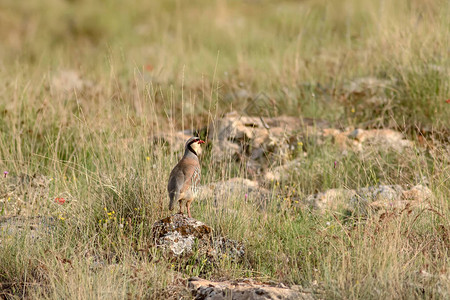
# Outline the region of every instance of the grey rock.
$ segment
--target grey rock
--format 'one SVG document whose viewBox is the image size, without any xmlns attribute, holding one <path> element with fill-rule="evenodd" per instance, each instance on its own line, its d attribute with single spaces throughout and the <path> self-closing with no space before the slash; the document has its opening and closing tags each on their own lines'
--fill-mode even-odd
<svg viewBox="0 0 450 300">
<path fill-rule="evenodd" d="M 51 86 L 52 90 L 58 93 L 62 93 L 79 92 L 86 88 L 90 87 L 94 84 L 91 81 L 83 79 L 77 71 L 73 70 L 60 70 L 53 76 L 51 82 Z"/>
<path fill-rule="evenodd" d="M 399 200 L 402 194 L 403 189 L 398 185 L 381 185 L 379 186 L 375 186 L 364 188 L 359 189 L 354 196 L 351 197 L 350 202 L 350 206 L 353 211 L 366 212 L 369 204 L 373 202 L 380 201 L 390 203 L 394 201 Z"/>
<path fill-rule="evenodd" d="M 361 152 L 372 147 L 384 149 L 394 150 L 400 152 L 407 148 L 411 148 L 414 144 L 409 140 L 405 139 L 402 133 L 388 129 L 378 129 L 364 130 L 359 128 L 342 131 L 332 128 L 327 128 L 322 130 L 320 136 L 325 137 L 331 137 L 336 145 L 342 150 L 351 150 L 355 152 Z"/>
<path fill-rule="evenodd" d="M 358 78 L 350 82 L 344 86 L 344 90 L 347 96 L 351 95 L 356 96 L 370 96 L 383 94 L 385 89 L 395 83 L 394 81 L 390 80 L 379 79 L 374 77 L 361 77 L 363 78 Z"/>
<path fill-rule="evenodd" d="M 166 250 L 172 256 L 179 257 L 183 255 L 187 255 L 192 254 L 194 242 L 198 241 L 200 247 L 204 247 L 208 245 L 211 238 L 212 228 L 195 219 L 186 216 L 182 214 L 175 214 L 173 215 L 158 221 L 154 223 L 152 229 L 153 239 L 156 245 Z"/>
<path fill-rule="evenodd" d="M 315 299 L 311 293 L 304 292 L 297 288 L 292 287 L 290 288 L 282 284 L 274 285 L 256 282 L 251 279 L 245 279 L 238 281 L 211 281 L 199 278 L 190 278 L 189 280 L 188 287 L 190 288 L 195 299 L 204 299 L 217 300 L 226 299 L 241 300 L 284 299 Z"/>
<path fill-rule="evenodd" d="M 267 202 L 271 195 L 270 191 L 260 186 L 260 184 L 256 181 L 243 178 L 233 178 L 228 180 L 210 184 L 201 187 L 197 197 L 201 201 L 206 201 L 210 199 L 214 199 L 214 207 L 226 207 L 228 203 L 235 201 L 240 201 L 251 202 L 260 205 L 263 203 Z"/>
<path fill-rule="evenodd" d="M 324 124 L 315 121 L 311 119 L 282 116 L 271 118 L 266 117 L 250 116 L 241 115 L 236 112 L 230 112 L 222 118 L 215 121 L 210 124 L 209 129 L 208 139 L 213 142 L 213 153 L 218 154 L 213 157 L 216 161 L 230 159 L 230 154 L 241 159 L 247 159 L 251 161 L 257 162 L 260 167 L 274 160 L 287 162 L 292 151 L 292 143 L 300 131 L 310 133 L 318 131 L 316 127 L 322 127 Z"/>
<path fill-rule="evenodd" d="M 245 253 L 245 248 L 243 244 L 239 242 L 219 236 L 220 237 L 217 237 L 213 238 L 213 248 L 216 254 L 218 254 L 222 256 L 227 256 L 233 259 L 238 260 L 244 257 Z"/>
<path fill-rule="evenodd" d="M 264 175 L 264 179 L 267 181 L 280 181 L 289 179 L 289 177 L 297 171 L 302 166 L 301 161 L 301 159 L 297 159 L 290 161 L 285 164 L 276 167 L 271 170 L 267 171 Z"/>
<path fill-rule="evenodd" d="M 182 214 L 175 214 L 160 220 L 154 223 L 152 228 L 153 240 L 156 246 L 160 248 L 170 257 L 179 258 L 183 258 L 192 256 L 195 250 L 200 255 L 206 256 L 211 262 L 225 255 L 234 259 L 241 259 L 245 253 L 245 248 L 242 243 L 220 236 L 213 236 L 212 228 L 200 221 L 186 216 Z"/>
<path fill-rule="evenodd" d="M 357 190 L 347 189 L 332 189 L 305 197 L 302 202 L 321 212 L 331 211 L 346 210 L 355 213 L 366 214 L 370 211 L 375 211 L 391 209 L 403 209 L 406 207 L 420 207 L 427 204 L 427 201 L 433 197 L 433 193 L 428 187 L 421 185 L 417 185 L 411 188 L 404 188 L 399 185 L 380 185 L 363 188 Z"/>
<path fill-rule="evenodd" d="M 356 191 L 347 189 L 341 189 L 332 189 L 319 193 L 312 195 L 307 196 L 304 201 L 308 205 L 313 208 L 322 211 L 336 211 L 340 209 L 349 209 L 349 203 L 350 199 L 356 195 Z"/>
<path fill-rule="evenodd" d="M 51 233 L 55 230 L 56 222 L 54 218 L 49 216 L 38 216 L 30 217 L 14 216 L 9 217 L 4 217 L 0 218 L 0 245 L 1 243 L 1 239 L 19 235 L 23 233 L 28 233 L 27 237 L 28 237 L 32 240 L 37 240 Z"/>
<path fill-rule="evenodd" d="M 375 146 L 380 147 L 389 148 L 400 151 L 408 147 L 412 147 L 412 142 L 405 139 L 402 133 L 393 130 L 387 129 L 376 129 L 370 130 L 356 129 L 348 134 L 348 138 L 353 139 L 357 141 L 362 144 Z"/>
</svg>

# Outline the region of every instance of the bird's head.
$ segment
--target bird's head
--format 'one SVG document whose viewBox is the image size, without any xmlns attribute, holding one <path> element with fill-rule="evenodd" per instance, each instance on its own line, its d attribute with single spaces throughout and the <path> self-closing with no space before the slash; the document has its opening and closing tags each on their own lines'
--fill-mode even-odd
<svg viewBox="0 0 450 300">
<path fill-rule="evenodd" d="M 205 142 L 199 138 L 197 137 L 192 137 L 186 142 L 185 147 L 185 149 L 192 152 L 197 156 L 201 154 L 201 144 L 204 144 Z"/>
</svg>

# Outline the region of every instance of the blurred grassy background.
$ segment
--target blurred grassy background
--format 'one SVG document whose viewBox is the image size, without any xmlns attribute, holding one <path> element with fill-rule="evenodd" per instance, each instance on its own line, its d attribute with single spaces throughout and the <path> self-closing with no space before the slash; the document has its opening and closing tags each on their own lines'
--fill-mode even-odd
<svg viewBox="0 0 450 300">
<path fill-rule="evenodd" d="M 450 177 L 448 145 L 450 106 L 446 101 L 450 96 L 450 5 L 448 1 L 416 0 L 268 1 L 205 1 L 32 0 L 28 1 L 1 0 L 0 8 L 0 169 L 9 171 L 11 177 L 21 174 L 43 174 L 51 179 L 48 199 L 30 196 L 2 203 L 1 214 L 8 217 L 13 214 L 53 216 L 59 224 L 53 236 L 30 243 L 28 231 L 13 236 L 1 236 L 0 245 L 0 296 L 14 298 L 25 295 L 31 298 L 152 298 L 190 296 L 184 289 L 173 291 L 181 276 L 202 276 L 213 278 L 257 277 L 276 280 L 320 290 L 326 298 L 388 298 L 445 297 L 450 285 L 446 277 L 450 266 L 448 232 Z M 152 144 L 148 136 L 162 131 L 200 128 L 227 111 L 246 109 L 251 114 L 270 116 L 283 114 L 324 119 L 336 127 L 391 128 L 403 131 L 414 141 L 418 134 L 436 134 L 440 139 L 434 147 L 397 153 L 382 149 L 360 156 L 353 154 L 343 156 L 333 143 L 311 144 L 308 156 L 302 160 L 303 168 L 286 184 L 270 186 L 274 194 L 289 200 L 293 187 L 298 190 L 296 198 L 335 187 L 356 188 L 378 184 L 416 184 L 417 175 L 426 177 L 435 196 L 432 204 L 435 210 L 393 214 L 384 220 L 346 219 L 297 210 L 275 198 L 265 211 L 256 211 L 253 205 L 231 198 L 235 214 L 215 211 L 209 204 L 194 203 L 193 216 L 210 224 L 216 232 L 246 242 L 248 253 L 244 262 L 221 261 L 220 269 L 188 263 L 172 264 L 147 246 L 151 243 L 150 224 L 167 214 L 166 180 L 179 155 Z M 203 184 L 246 172 L 229 161 L 203 170 Z M 384 82 L 383 87 L 372 94 L 349 92 L 348 86 L 367 76 Z M 68 199 L 66 205 L 56 205 L 53 199 L 62 195 Z M 70 80 L 57 83 L 64 71 L 74 75 Z M 329 167 L 338 158 L 341 168 L 337 171 Z M 92 271 L 93 260 L 106 264 Z M 383 102 L 367 103 L 372 96 L 382 98 Z M 125 229 L 119 227 L 122 219 L 129 220 Z M 435 275 L 423 278 L 423 272 Z"/>
<path fill-rule="evenodd" d="M 275 114 L 299 114 L 327 119 L 346 125 L 364 121 L 368 125 L 395 127 L 406 123 L 441 128 L 448 125 L 449 109 L 445 102 L 449 93 L 449 5 L 447 1 L 285 1 L 134 1 L 130 3 L 112 0 L 36 1 L 21 2 L 4 0 L 1 4 L 0 37 L 3 42 L 0 50 L 4 82 L 9 83 L 18 72 L 28 79 L 46 80 L 41 76 L 63 68 L 78 69 L 82 76 L 95 82 L 106 81 L 117 88 L 95 98 L 103 105 L 117 93 L 127 102 L 132 102 L 131 95 L 134 82 L 152 86 L 153 91 L 159 91 L 166 102 L 175 101 L 176 119 L 187 118 L 207 114 L 211 106 L 210 102 L 215 100 L 220 111 L 245 108 L 252 97 L 265 92 L 272 101 L 269 110 Z M 345 97 L 342 87 L 351 80 L 368 76 L 391 80 L 386 108 L 374 110 Z M 238 90 L 246 90 L 247 97 L 239 98 L 233 97 Z M 183 96 L 184 101 L 196 105 L 177 105 Z M 356 114 L 351 114 L 351 108 L 356 109 Z"/>
</svg>

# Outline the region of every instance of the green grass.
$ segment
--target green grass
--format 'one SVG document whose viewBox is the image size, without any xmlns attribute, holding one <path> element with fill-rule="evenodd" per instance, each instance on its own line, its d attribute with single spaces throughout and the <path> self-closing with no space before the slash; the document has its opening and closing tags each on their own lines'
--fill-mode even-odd
<svg viewBox="0 0 450 300">
<path fill-rule="evenodd" d="M 450 7 L 447 1 L 267 1 L 85 1 L 34 1 L 23 3 L 11 0 L 0 3 L 0 170 L 9 170 L 9 176 L 42 174 L 52 179 L 47 197 L 32 193 L 33 187 L 25 187 L 29 194 L 0 202 L 0 218 L 20 213 L 25 216 L 53 216 L 54 234 L 35 240 L 29 229 L 17 234 L 0 233 L 0 295 L 4 298 L 153 298 L 190 296 L 181 280 L 193 275 L 216 279 L 252 277 L 311 287 L 325 298 L 446 298 L 450 289 L 449 225 L 450 157 L 448 140 L 450 113 L 449 49 Z M 302 168 L 283 183 L 266 185 L 275 195 L 264 211 L 240 199 L 229 199 L 224 210 L 216 210 L 211 203 L 193 203 L 193 215 L 213 227 L 215 232 L 246 243 L 247 254 L 241 263 L 224 258 L 214 267 L 186 261 L 172 263 L 151 247 L 151 223 L 168 215 L 166 187 L 167 175 L 181 154 L 153 144 L 149 136 L 169 130 L 200 129 L 229 110 L 244 110 L 261 116 L 290 115 L 328 120 L 335 127 L 389 128 L 403 131 L 415 146 L 401 153 L 387 149 L 370 149 L 362 155 L 350 152 L 346 156 L 330 141 L 303 140 L 309 156 L 301 158 Z M 322 215 L 305 208 L 294 208 L 296 199 L 331 188 L 359 188 L 379 184 L 413 185 L 425 176 L 434 195 L 430 209 L 397 211 L 383 218 L 346 216 L 339 212 Z M 202 180 L 205 184 L 246 174 L 245 168 L 229 159 L 226 163 L 213 163 L 207 150 L 203 159 Z M 59 91 L 52 80 L 63 70 L 75 70 L 87 86 L 80 90 Z M 349 93 L 347 85 L 361 77 L 373 77 L 388 82 L 370 95 Z M 419 144 L 421 134 L 434 145 L 426 149 Z M 381 104 L 367 102 L 372 95 L 386 100 Z M 63 206 L 55 203 L 54 198 L 63 196 L 68 200 Z M 339 168 L 333 168 L 334 161 L 339 161 Z"/>
</svg>

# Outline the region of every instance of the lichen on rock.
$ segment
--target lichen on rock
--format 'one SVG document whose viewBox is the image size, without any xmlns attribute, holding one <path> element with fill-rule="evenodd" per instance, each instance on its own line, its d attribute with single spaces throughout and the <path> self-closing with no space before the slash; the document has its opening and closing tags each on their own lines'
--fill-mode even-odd
<svg viewBox="0 0 450 300">
<path fill-rule="evenodd" d="M 212 228 L 200 221 L 186 216 L 182 214 L 175 214 L 158 221 L 154 223 L 152 228 L 153 240 L 156 247 L 161 248 L 166 255 L 173 258 L 182 258 L 191 256 L 195 253 L 201 256 L 206 256 L 211 262 L 225 254 L 234 259 L 241 259 L 245 254 L 245 246 L 241 243 L 222 236 L 214 236 Z"/>
</svg>

